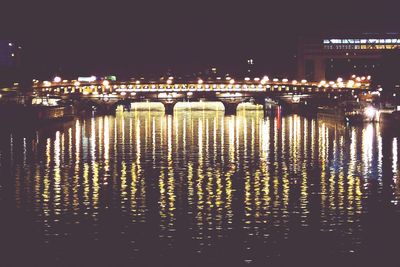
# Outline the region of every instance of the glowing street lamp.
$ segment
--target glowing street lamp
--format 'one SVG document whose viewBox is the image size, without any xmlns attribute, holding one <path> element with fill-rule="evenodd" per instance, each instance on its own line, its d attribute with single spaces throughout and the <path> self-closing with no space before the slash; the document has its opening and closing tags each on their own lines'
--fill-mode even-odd
<svg viewBox="0 0 400 267">
<path fill-rule="evenodd" d="M 58 83 L 62 81 L 61 77 L 57 76 L 55 78 L 54 76 L 53 82 Z"/>
<path fill-rule="evenodd" d="M 203 84 L 203 80 L 202 79 L 198 79 L 198 84 Z"/>
</svg>

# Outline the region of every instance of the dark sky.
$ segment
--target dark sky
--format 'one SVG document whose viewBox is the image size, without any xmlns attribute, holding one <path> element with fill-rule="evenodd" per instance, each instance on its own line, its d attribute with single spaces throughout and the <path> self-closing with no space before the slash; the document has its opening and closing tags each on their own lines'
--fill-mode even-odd
<svg viewBox="0 0 400 267">
<path fill-rule="evenodd" d="M 160 73 L 169 69 L 185 72 L 200 71 L 207 67 L 214 66 L 229 70 L 241 67 L 247 58 L 254 58 L 257 68 L 266 73 L 279 73 L 290 76 L 294 62 L 295 44 L 298 37 L 305 34 L 329 34 L 334 32 L 383 31 L 400 31 L 400 21 L 396 1 L 307 1 L 303 0 L 291 1 L 222 0 L 204 1 L 134 0 L 121 2 L 115 1 L 11 1 L 7 3 L 1 0 L 0 29 L 0 38 L 11 38 L 19 40 L 23 47 L 25 67 L 35 75 L 53 75 L 57 72 L 62 75 L 106 74 L 113 73 L 124 76 L 136 75 L 140 73 Z"/>
</svg>

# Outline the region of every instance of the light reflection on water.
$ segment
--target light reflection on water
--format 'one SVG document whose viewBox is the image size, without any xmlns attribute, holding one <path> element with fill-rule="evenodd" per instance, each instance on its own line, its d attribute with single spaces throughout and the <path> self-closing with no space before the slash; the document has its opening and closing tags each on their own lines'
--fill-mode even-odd
<svg viewBox="0 0 400 267">
<path fill-rule="evenodd" d="M 76 246 L 85 251 L 84 256 L 96 254 L 95 259 L 104 264 L 100 251 L 119 250 L 108 256 L 122 262 L 164 261 L 173 262 L 196 259 L 200 262 L 262 263 L 293 255 L 312 253 L 305 250 L 323 246 L 319 252 L 325 255 L 338 255 L 362 252 L 368 222 L 364 221 L 372 204 L 387 201 L 391 203 L 390 210 L 397 211 L 400 192 L 398 161 L 398 137 L 385 136 L 379 125 L 345 126 L 294 115 L 283 117 L 264 117 L 263 110 L 242 110 L 235 116 L 227 116 L 217 111 L 176 112 L 172 117 L 163 113 L 142 111 L 120 112 L 116 115 L 76 120 L 57 129 L 39 131 L 33 134 L 4 134 L 0 152 L 2 174 L 0 199 L 12 194 L 8 206 L 27 213 L 28 221 L 33 220 L 44 242 L 53 252 L 50 260 L 68 261 L 76 251 Z M 306 239 L 311 245 L 303 244 Z"/>
</svg>

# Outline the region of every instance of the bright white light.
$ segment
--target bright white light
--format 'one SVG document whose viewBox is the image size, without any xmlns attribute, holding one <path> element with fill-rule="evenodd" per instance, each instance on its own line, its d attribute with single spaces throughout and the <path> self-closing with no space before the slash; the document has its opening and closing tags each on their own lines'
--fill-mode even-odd
<svg viewBox="0 0 400 267">
<path fill-rule="evenodd" d="M 307 80 L 303 79 L 302 81 L 301 79 L 301 83 L 307 83 Z"/>
<path fill-rule="evenodd" d="M 102 84 L 104 84 L 102 85 L 106 87 L 109 86 L 110 82 L 108 80 L 104 80 Z"/>
<path fill-rule="evenodd" d="M 51 82 L 47 81 L 44 81 L 43 84 L 46 88 L 47 87 L 51 86 Z"/>
<path fill-rule="evenodd" d="M 53 82 L 57 83 L 61 82 L 62 78 L 61 80 L 61 77 L 56 76 L 55 78 L 54 76 Z"/>
<path fill-rule="evenodd" d="M 365 112 L 365 114 L 369 119 L 373 119 L 374 118 L 377 111 L 375 108 L 371 107 L 367 107 L 364 112 Z"/>
<path fill-rule="evenodd" d="M 235 82 L 235 80 L 234 79 L 230 79 L 229 83 L 232 84 L 236 83 Z"/>
<path fill-rule="evenodd" d="M 78 77 L 78 81 L 81 82 L 92 82 L 96 81 L 97 77 L 96 79 L 96 76 L 91 76 L 89 77 Z"/>
<path fill-rule="evenodd" d="M 167 85 L 168 83 L 170 85 L 172 82 L 171 78 L 170 80 L 169 78 L 167 81 Z"/>
<path fill-rule="evenodd" d="M 256 77 L 255 79 L 254 77 L 254 81 L 258 82 L 259 80 L 260 82 L 260 78 Z"/>
<path fill-rule="evenodd" d="M 285 78 L 281 80 L 283 81 L 281 82 L 287 83 L 289 81 L 287 80 L 289 79 Z"/>
<path fill-rule="evenodd" d="M 198 82 L 198 84 L 203 84 L 203 80 L 201 79 L 199 79 Z"/>
<path fill-rule="evenodd" d="M 350 88 L 354 86 L 355 82 L 353 80 L 349 80 L 347 84 L 347 87 L 351 87 Z"/>
<path fill-rule="evenodd" d="M 246 81 L 250 81 L 250 78 L 249 77 L 245 77 L 244 80 Z"/>
<path fill-rule="evenodd" d="M 193 92 L 189 92 L 188 91 L 187 96 L 192 96 L 193 94 Z"/>
<path fill-rule="evenodd" d="M 292 98 L 292 102 L 295 103 L 299 103 L 300 101 L 300 97 L 296 95 L 295 94 Z"/>
</svg>

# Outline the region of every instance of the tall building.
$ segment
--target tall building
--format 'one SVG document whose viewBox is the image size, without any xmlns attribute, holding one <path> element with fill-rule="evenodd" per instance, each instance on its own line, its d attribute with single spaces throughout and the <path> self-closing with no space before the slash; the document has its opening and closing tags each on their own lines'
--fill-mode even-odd
<svg viewBox="0 0 400 267">
<path fill-rule="evenodd" d="M 303 38 L 299 41 L 298 48 L 298 54 L 297 75 L 299 79 L 306 79 L 312 81 L 318 81 L 328 79 L 334 79 L 340 77 L 348 77 L 354 74 L 359 75 L 368 75 L 376 73 L 384 61 L 394 53 L 400 51 L 400 33 L 385 33 L 383 34 L 369 33 L 355 35 L 343 35 L 337 36 L 310 38 Z"/>
</svg>

